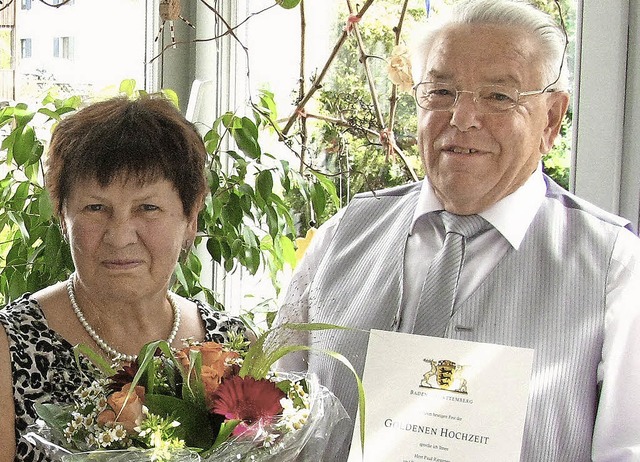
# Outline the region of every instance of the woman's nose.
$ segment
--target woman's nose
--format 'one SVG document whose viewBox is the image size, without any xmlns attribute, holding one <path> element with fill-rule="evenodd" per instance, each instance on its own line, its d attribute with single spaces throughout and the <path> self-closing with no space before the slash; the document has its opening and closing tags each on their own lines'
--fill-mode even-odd
<svg viewBox="0 0 640 462">
<path fill-rule="evenodd" d="M 138 237 L 135 222 L 131 216 L 127 214 L 113 214 L 109 219 L 107 223 L 103 238 L 104 242 L 114 247 L 123 247 L 136 242 Z"/>
</svg>

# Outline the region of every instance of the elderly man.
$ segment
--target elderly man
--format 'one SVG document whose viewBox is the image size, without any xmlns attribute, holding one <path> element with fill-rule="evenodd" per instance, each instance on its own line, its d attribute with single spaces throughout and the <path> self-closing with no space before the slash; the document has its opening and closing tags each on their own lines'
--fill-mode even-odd
<svg viewBox="0 0 640 462">
<path fill-rule="evenodd" d="M 624 219 L 607 213 L 563 190 L 541 172 L 541 156 L 551 149 L 569 103 L 564 55 L 565 35 L 552 19 L 531 5 L 513 0 L 473 0 L 458 2 L 450 16 L 430 25 L 418 50 L 416 100 L 418 107 L 418 138 L 427 176 L 423 182 L 359 196 L 320 229 L 293 279 L 279 317 L 281 321 L 327 322 L 361 329 L 356 331 L 314 333 L 299 339 L 315 348 L 341 352 L 362 374 L 369 329 L 381 329 L 535 349 L 521 461 L 640 461 L 640 411 L 636 394 L 640 388 L 640 353 L 636 342 L 640 335 L 640 242 Z M 347 369 L 333 359 L 314 354 L 283 359 L 282 368 L 307 367 L 337 394 L 353 417 L 357 407 L 355 387 Z M 464 264 L 453 288 L 453 301 L 445 301 L 440 294 L 421 293 L 426 286 L 442 287 L 445 278 L 439 273 L 428 276 L 430 265 L 454 233 L 464 233 Z M 340 460 L 346 460 L 346 444 Z M 450 231 L 458 226 L 468 231 Z"/>
</svg>

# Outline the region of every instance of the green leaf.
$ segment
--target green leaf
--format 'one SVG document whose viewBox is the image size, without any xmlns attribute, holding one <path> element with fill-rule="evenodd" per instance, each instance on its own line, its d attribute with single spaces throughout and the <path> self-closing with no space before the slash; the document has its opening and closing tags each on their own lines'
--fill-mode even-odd
<svg viewBox="0 0 640 462">
<path fill-rule="evenodd" d="M 135 94 L 136 86 L 136 81 L 133 79 L 125 79 L 121 81 L 119 88 L 119 92 L 124 94 L 130 97 L 134 95 Z"/>
<path fill-rule="evenodd" d="M 161 92 L 164 96 L 168 99 L 178 108 L 179 108 L 179 98 L 177 94 L 174 90 L 168 89 L 162 89 Z"/>
<path fill-rule="evenodd" d="M 176 266 L 175 270 L 175 274 L 176 278 L 181 285 L 185 288 L 186 288 L 190 287 L 187 281 L 183 270 L 182 263 Z"/>
<path fill-rule="evenodd" d="M 297 261 L 296 255 L 295 246 L 292 240 L 286 236 L 282 235 L 279 240 L 282 251 L 282 255 L 285 262 L 289 264 L 293 268 L 295 268 Z"/>
<path fill-rule="evenodd" d="M 60 429 L 64 428 L 71 418 L 71 412 L 66 407 L 50 403 L 35 403 L 34 406 L 36 412 L 39 417 L 48 424 L 51 429 Z"/>
<path fill-rule="evenodd" d="M 275 208 L 270 205 L 267 205 L 264 210 L 266 215 L 269 233 L 274 239 L 279 233 L 279 218 Z"/>
<path fill-rule="evenodd" d="M 321 184 L 322 183 L 315 182 L 310 192 L 312 205 L 314 209 L 316 216 L 322 216 L 326 206 L 326 199 L 325 190 Z"/>
<path fill-rule="evenodd" d="M 216 152 L 218 149 L 222 138 L 217 131 L 212 129 L 207 132 L 203 138 L 206 148 L 208 153 L 212 154 Z"/>
<path fill-rule="evenodd" d="M 209 238 L 206 245 L 208 253 L 210 254 L 214 261 L 218 263 L 222 263 L 222 251 L 221 246 L 218 240 L 214 238 Z"/>
<path fill-rule="evenodd" d="M 18 226 L 19 230 L 20 230 L 21 236 L 24 242 L 27 242 L 29 238 L 29 232 L 21 216 L 16 215 L 13 211 L 6 211 L 6 213 L 9 218 L 14 224 Z"/>
<path fill-rule="evenodd" d="M 13 205 L 14 210 L 23 211 L 25 207 L 26 202 L 29 195 L 30 184 L 26 181 L 20 181 L 12 197 Z"/>
<path fill-rule="evenodd" d="M 53 110 L 46 108 L 47 107 L 43 107 L 39 109 L 38 108 L 38 112 L 47 116 L 51 119 L 58 120 L 62 119 L 61 118 L 59 113 Z"/>
<path fill-rule="evenodd" d="M 185 400 L 171 396 L 154 394 L 145 394 L 145 404 L 151 413 L 161 416 L 173 418 L 181 424 L 176 429 L 176 433 L 185 440 L 186 445 L 193 448 L 208 449 L 213 445 L 219 429 L 214 423 L 208 412 L 197 406 Z"/>
<path fill-rule="evenodd" d="M 49 195 L 45 191 L 41 191 L 38 197 L 38 212 L 40 217 L 43 221 L 47 221 L 52 218 L 53 214 L 53 206 L 50 199 Z"/>
<path fill-rule="evenodd" d="M 239 226 L 242 221 L 243 213 L 241 206 L 239 197 L 235 194 L 230 194 L 228 202 L 224 206 L 222 211 L 222 215 L 225 219 L 230 224 L 235 227 Z"/>
<path fill-rule="evenodd" d="M 29 110 L 27 105 L 23 103 L 18 103 L 15 107 L 14 115 L 16 122 L 17 126 L 25 126 L 31 122 L 35 114 L 33 111 Z"/>
<path fill-rule="evenodd" d="M 300 0 L 276 0 L 276 3 L 282 7 L 286 9 L 291 9 L 296 7 L 300 2 Z"/>
<path fill-rule="evenodd" d="M 257 192 L 262 198 L 266 203 L 270 202 L 270 198 L 272 194 L 273 186 L 273 178 L 272 174 L 270 170 L 263 170 L 257 175 L 256 179 L 255 188 Z"/>
<path fill-rule="evenodd" d="M 210 453 L 221 445 L 228 440 L 236 426 L 242 422 L 242 420 L 235 419 L 231 419 L 222 423 L 219 430 L 218 434 L 211 448 L 211 450 L 201 454 L 203 458 L 206 458 Z"/>
<path fill-rule="evenodd" d="M 258 139 L 258 128 L 251 119 L 244 117 L 240 119 L 241 126 L 237 128 L 232 128 L 231 133 L 239 148 L 249 157 L 253 159 L 259 159 L 261 152 L 261 148 Z"/>
<path fill-rule="evenodd" d="M 329 196 L 329 198 L 335 207 L 339 209 L 340 203 L 340 199 L 337 194 L 335 185 L 328 177 L 317 171 L 311 170 L 312 173 L 315 177 L 320 183 Z"/>
<path fill-rule="evenodd" d="M 98 367 L 100 371 L 108 377 L 110 377 L 116 374 L 116 370 L 111 367 L 111 363 L 106 360 L 100 355 L 93 350 L 92 348 L 85 344 L 78 344 L 73 347 L 74 355 L 77 365 L 80 362 L 79 355 L 82 355 L 88 358 L 94 365 Z"/>
<path fill-rule="evenodd" d="M 14 159 L 18 165 L 23 165 L 32 162 L 32 155 L 36 150 L 38 142 L 33 127 L 29 126 L 25 126 L 22 130 L 17 131 L 12 150 Z"/>
</svg>

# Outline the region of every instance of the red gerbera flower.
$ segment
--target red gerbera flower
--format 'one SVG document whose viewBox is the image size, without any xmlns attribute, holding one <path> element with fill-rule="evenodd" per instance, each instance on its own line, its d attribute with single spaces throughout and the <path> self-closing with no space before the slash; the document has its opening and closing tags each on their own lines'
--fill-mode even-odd
<svg viewBox="0 0 640 462">
<path fill-rule="evenodd" d="M 256 380 L 251 377 L 232 376 L 234 377 L 224 380 L 215 393 L 213 411 L 214 413 L 222 415 L 227 419 L 238 419 L 243 421 L 234 430 L 234 436 L 245 432 L 252 424 L 257 423 L 268 425 L 272 422 L 275 416 L 282 412 L 280 401 L 285 395 L 274 383 L 268 380 Z"/>
</svg>

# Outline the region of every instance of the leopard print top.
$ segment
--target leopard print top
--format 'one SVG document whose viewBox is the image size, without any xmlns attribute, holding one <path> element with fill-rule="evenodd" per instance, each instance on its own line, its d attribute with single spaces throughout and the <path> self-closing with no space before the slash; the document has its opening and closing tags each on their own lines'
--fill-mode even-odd
<svg viewBox="0 0 640 462">
<path fill-rule="evenodd" d="M 28 426 L 34 423 L 37 417 L 34 408 L 34 403 L 68 403 L 75 390 L 84 385 L 88 385 L 96 376 L 87 358 L 81 357 L 80 370 L 75 359 L 72 345 L 49 327 L 37 300 L 26 294 L 0 311 L 0 324 L 5 328 L 8 337 L 13 373 L 13 385 L 15 410 L 16 450 L 15 462 L 39 462 L 48 460 L 44 453 L 27 442 L 22 436 Z M 215 341 L 222 342 L 226 340 L 226 332 L 233 329 L 244 332 L 245 328 L 240 320 L 225 313 L 216 311 L 199 301 L 193 300 L 197 305 L 206 329 L 206 341 Z"/>
</svg>

